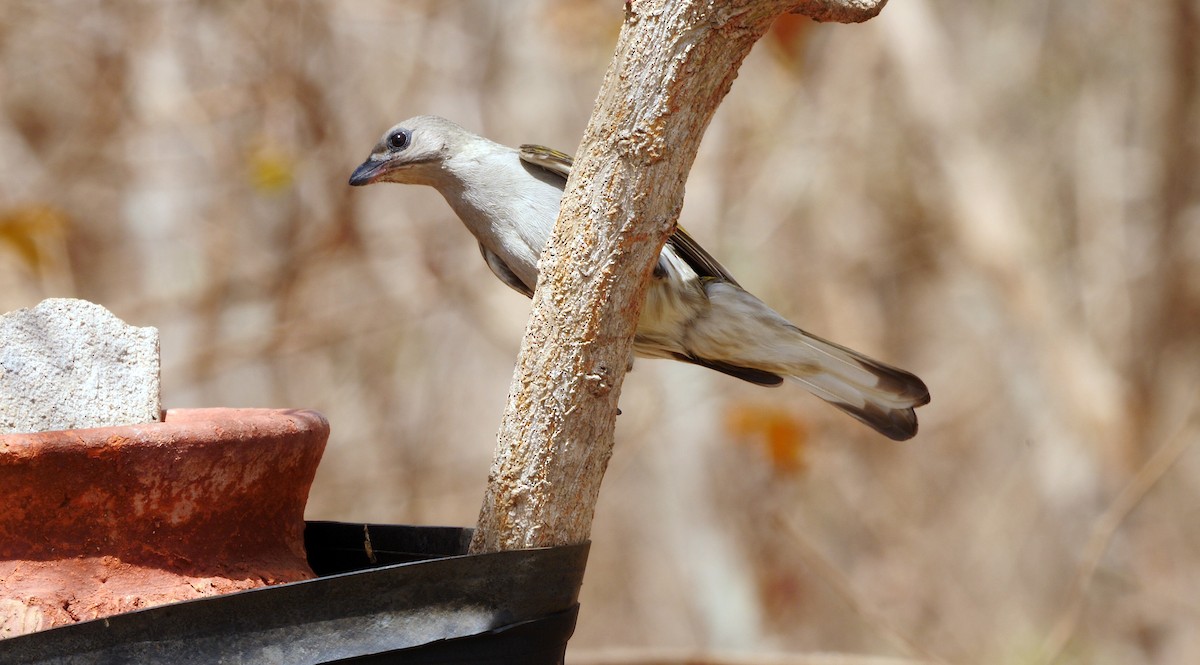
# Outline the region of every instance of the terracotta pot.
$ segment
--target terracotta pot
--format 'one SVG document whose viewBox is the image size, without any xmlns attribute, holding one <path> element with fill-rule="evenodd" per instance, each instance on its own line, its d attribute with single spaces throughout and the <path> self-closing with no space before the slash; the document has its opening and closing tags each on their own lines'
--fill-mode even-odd
<svg viewBox="0 0 1200 665">
<path fill-rule="evenodd" d="M 166 411 L 163 423 L 0 436 L 0 638 L 161 604 L 315 577 L 305 559 L 303 508 L 330 429 L 326 420 L 314 411 L 253 409 L 182 409 Z"/>
</svg>

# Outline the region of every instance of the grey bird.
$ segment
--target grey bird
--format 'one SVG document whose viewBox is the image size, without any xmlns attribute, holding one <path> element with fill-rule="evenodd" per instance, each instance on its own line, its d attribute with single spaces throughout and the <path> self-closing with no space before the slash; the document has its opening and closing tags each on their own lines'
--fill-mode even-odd
<svg viewBox="0 0 1200 665">
<path fill-rule="evenodd" d="M 758 385 L 778 387 L 786 376 L 800 383 L 807 390 L 892 439 L 905 440 L 916 435 L 918 424 L 914 409 L 930 402 L 928 389 L 917 376 L 801 330 L 744 289 L 730 273 L 678 226 L 660 252 L 635 336 L 635 353 L 639 356 L 674 359 L 706 367 Z M 353 187 L 386 182 L 428 185 L 438 190 L 475 238 L 488 267 L 502 282 L 531 298 L 538 278 L 537 262 L 555 224 L 572 157 L 538 145 L 523 145 L 518 149 L 498 144 L 437 116 L 419 116 L 400 123 L 389 129 L 348 181 Z"/>
</svg>

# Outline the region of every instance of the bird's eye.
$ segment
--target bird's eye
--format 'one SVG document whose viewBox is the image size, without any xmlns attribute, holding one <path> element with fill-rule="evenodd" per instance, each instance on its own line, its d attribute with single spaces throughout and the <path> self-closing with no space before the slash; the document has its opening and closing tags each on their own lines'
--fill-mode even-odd
<svg viewBox="0 0 1200 665">
<path fill-rule="evenodd" d="M 409 144 L 412 135 L 406 130 L 398 130 L 387 137 L 387 144 L 391 149 L 398 150 L 406 148 Z"/>
</svg>

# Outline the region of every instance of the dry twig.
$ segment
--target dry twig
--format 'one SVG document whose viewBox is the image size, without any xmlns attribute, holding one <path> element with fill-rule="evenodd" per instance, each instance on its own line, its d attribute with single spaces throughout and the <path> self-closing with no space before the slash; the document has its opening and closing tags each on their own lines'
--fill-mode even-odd
<svg viewBox="0 0 1200 665">
<path fill-rule="evenodd" d="M 1194 412 L 1147 461 L 1129 481 L 1100 517 L 1095 522 L 1072 586 L 1067 604 L 1042 646 L 1038 662 L 1049 665 L 1058 661 L 1074 635 L 1087 600 L 1087 595 L 1100 564 L 1118 530 L 1125 520 L 1149 492 L 1196 441 L 1195 431 L 1200 424 L 1200 412 Z"/>
</svg>

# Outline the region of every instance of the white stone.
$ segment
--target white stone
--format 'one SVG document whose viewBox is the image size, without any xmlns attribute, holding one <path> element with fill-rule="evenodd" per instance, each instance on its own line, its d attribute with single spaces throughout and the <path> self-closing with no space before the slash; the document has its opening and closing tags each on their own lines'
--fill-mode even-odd
<svg viewBox="0 0 1200 665">
<path fill-rule="evenodd" d="M 20 433 L 146 423 L 161 420 L 159 342 L 157 328 L 129 326 L 100 305 L 73 299 L 46 299 L 32 309 L 22 309 L 0 316 L 0 434 Z"/>
</svg>

